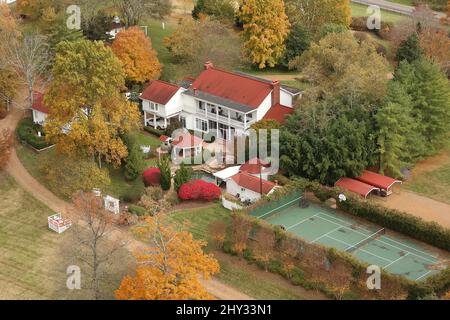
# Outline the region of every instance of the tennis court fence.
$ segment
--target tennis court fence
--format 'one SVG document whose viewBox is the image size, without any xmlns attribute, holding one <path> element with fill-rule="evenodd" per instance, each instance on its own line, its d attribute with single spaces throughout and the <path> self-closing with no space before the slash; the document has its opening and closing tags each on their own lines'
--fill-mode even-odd
<svg viewBox="0 0 450 320">
<path fill-rule="evenodd" d="M 252 216 L 261 219 L 266 219 L 275 214 L 285 209 L 295 205 L 298 205 L 300 200 L 302 199 L 302 193 L 297 190 L 288 194 L 277 200 L 267 202 L 256 208 L 249 213 Z"/>
</svg>

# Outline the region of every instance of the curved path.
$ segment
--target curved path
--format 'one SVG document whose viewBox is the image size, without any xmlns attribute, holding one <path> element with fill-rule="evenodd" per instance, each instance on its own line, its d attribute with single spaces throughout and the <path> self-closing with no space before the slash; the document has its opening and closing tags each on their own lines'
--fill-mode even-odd
<svg viewBox="0 0 450 320">
<path fill-rule="evenodd" d="M 21 187 L 55 212 L 68 213 L 71 207 L 71 204 L 60 199 L 42 185 L 33 177 L 29 173 L 22 164 L 17 156 L 15 148 L 12 148 L 11 157 L 5 171 L 14 178 Z M 210 294 L 221 300 L 253 300 L 253 298 L 229 286 L 224 284 L 213 278 L 210 280 L 201 280 L 201 282 L 206 288 Z M 5 119 L 0 120 L 0 130 L 7 128 L 14 131 L 17 124 L 24 114 L 23 110 L 13 108 Z M 127 238 L 127 249 L 133 252 L 143 244 L 138 241 L 131 239 L 125 235 L 123 231 L 116 228 L 110 236 L 114 238 L 118 237 L 123 238 Z"/>
<path fill-rule="evenodd" d="M 395 12 L 406 15 L 411 15 L 414 11 L 415 7 L 389 1 L 383 0 L 352 0 L 352 2 L 360 4 L 369 6 L 370 5 L 376 5 L 383 9 L 387 11 Z M 440 12 L 434 11 L 435 16 L 438 20 L 439 19 L 446 16 L 446 14 L 442 12 Z"/>
</svg>

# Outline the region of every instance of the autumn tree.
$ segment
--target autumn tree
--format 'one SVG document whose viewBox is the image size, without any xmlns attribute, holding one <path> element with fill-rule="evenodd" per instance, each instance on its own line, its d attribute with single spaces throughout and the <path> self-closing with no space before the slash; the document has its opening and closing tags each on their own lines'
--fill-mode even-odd
<svg viewBox="0 0 450 320">
<path fill-rule="evenodd" d="M 74 223 L 73 225 L 74 231 L 72 235 L 76 240 L 76 245 L 71 246 L 75 251 L 76 257 L 80 259 L 85 265 L 88 272 L 83 273 L 83 276 L 87 278 L 88 285 L 92 292 L 93 299 L 97 300 L 102 297 L 102 281 L 109 272 L 108 267 L 110 262 L 123 247 L 127 244 L 125 240 L 112 240 L 109 235 L 113 229 L 113 215 L 104 209 L 103 199 L 97 196 L 92 192 L 77 192 L 73 198 L 73 207 L 71 210 L 70 215 Z"/>
<path fill-rule="evenodd" d="M 167 16 L 171 13 L 171 0 L 114 0 L 115 5 L 118 9 L 121 15 L 125 20 L 127 27 L 138 25 L 144 16 L 151 16 L 155 18 L 161 19 Z"/>
<path fill-rule="evenodd" d="M 240 254 L 247 248 L 247 243 L 252 227 L 251 223 L 245 218 L 235 213 L 232 217 L 231 236 L 232 246 L 234 251 Z"/>
<path fill-rule="evenodd" d="M 288 63 L 308 49 L 311 41 L 311 36 L 309 32 L 304 27 L 299 24 L 294 24 L 291 29 L 285 43 L 286 49 L 283 56 L 281 60 L 281 64 L 286 67 L 290 66 Z"/>
<path fill-rule="evenodd" d="M 22 84 L 26 85 L 28 92 L 28 107 L 31 108 L 33 104 L 33 90 L 35 90 L 39 81 L 45 83 L 48 78 L 49 57 L 50 57 L 47 38 L 38 34 L 27 34 L 22 37 L 15 39 L 8 48 L 7 51 L 10 58 L 9 64 L 16 73 L 17 78 Z"/>
<path fill-rule="evenodd" d="M 310 48 L 302 55 L 298 57 L 290 63 L 290 68 L 296 68 L 302 71 L 301 75 L 302 79 L 311 83 L 312 87 L 305 92 L 306 97 L 344 96 L 348 99 L 350 104 L 354 103 L 358 100 L 365 101 L 378 101 L 385 95 L 388 81 L 386 75 L 389 73 L 388 64 L 385 58 L 378 54 L 373 43 L 366 41 L 360 43 L 348 32 L 343 33 L 332 33 L 327 35 L 317 43 L 312 44 Z M 367 61 L 371 61 L 371 67 L 367 68 Z"/>
<path fill-rule="evenodd" d="M 43 102 L 49 107 L 48 120 L 45 125 L 46 138 L 55 143 L 58 152 L 71 155 L 85 155 L 97 158 L 100 166 L 103 160 L 116 166 L 120 165 L 122 160 L 128 156 L 127 149 L 120 136 L 139 127 L 140 114 L 136 105 L 128 101 L 121 92 L 125 84 L 125 77 L 120 62 L 114 55 L 111 49 L 106 47 L 103 43 L 82 40 L 75 42 L 63 42 L 59 44 L 52 73 L 53 79 Z"/>
<path fill-rule="evenodd" d="M 211 16 L 217 19 L 226 21 L 231 22 L 235 19 L 236 1 L 232 0 L 198 0 L 195 5 L 192 11 L 192 17 L 195 19 L 199 19 L 202 15 L 206 15 Z"/>
<path fill-rule="evenodd" d="M 215 220 L 217 221 L 212 221 L 208 226 L 210 236 L 216 245 L 217 248 L 222 248 L 226 237 L 227 226 L 225 222 L 221 220 Z"/>
<path fill-rule="evenodd" d="M 244 53 L 251 63 L 258 66 L 261 69 L 268 67 L 274 67 L 282 56 L 285 49 L 285 40 L 288 35 L 290 24 L 287 16 L 285 12 L 284 2 L 281 0 L 244 0 L 242 5 L 238 14 L 240 19 L 243 23 L 243 36 L 245 40 L 244 47 Z"/>
<path fill-rule="evenodd" d="M 111 183 L 109 173 L 106 168 L 100 168 L 90 159 L 83 157 L 58 156 L 56 157 L 44 157 L 41 166 L 42 171 L 44 174 L 44 179 L 53 192 L 64 197 L 68 198 L 72 197 L 74 193 L 81 190 L 84 191 L 88 191 L 97 188 L 103 189 Z"/>
<path fill-rule="evenodd" d="M 450 77 L 450 39 L 448 36 L 446 31 L 442 29 L 433 29 L 424 31 L 419 35 L 420 43 L 423 53 L 428 59 L 432 60 L 439 65 L 441 69 L 447 73 Z"/>
<path fill-rule="evenodd" d="M 113 43 L 111 48 L 122 64 L 128 80 L 135 83 L 142 83 L 151 80 L 158 79 L 160 75 L 162 67 L 157 58 L 157 53 L 152 47 L 151 41 L 145 34 L 141 28 L 137 27 L 132 27 L 119 33 Z"/>
<path fill-rule="evenodd" d="M 274 248 L 276 243 L 275 234 L 273 230 L 265 228 L 260 228 L 256 234 L 254 239 L 255 241 L 255 255 L 256 259 L 260 261 L 264 266 L 266 271 L 268 271 L 268 266 L 273 253 Z"/>
<path fill-rule="evenodd" d="M 196 20 L 185 18 L 180 21 L 175 31 L 168 37 L 164 39 L 164 43 L 173 57 L 179 64 L 185 68 L 187 73 L 195 74 L 203 70 L 205 61 L 214 61 L 216 66 L 227 69 L 233 68 L 240 63 L 241 57 L 241 39 L 229 27 L 217 21 L 207 18 Z"/>
<path fill-rule="evenodd" d="M 145 250 L 136 254 L 138 265 L 133 276 L 127 276 L 123 279 L 119 289 L 115 291 L 116 298 L 122 300 L 182 300 L 213 299 L 199 281 L 199 276 L 209 280 L 212 274 L 219 272 L 219 264 L 212 256 L 203 252 L 202 248 L 206 246 L 206 242 L 201 240 L 194 240 L 193 235 L 186 231 L 178 231 L 161 217 L 146 217 L 146 224 L 137 230 L 141 237 L 149 245 Z"/>
<path fill-rule="evenodd" d="M 5 130 L 0 131 L 0 171 L 5 167 L 9 160 L 11 152 L 11 149 L 13 145 L 13 134 L 7 129 L 3 129 Z"/>
<path fill-rule="evenodd" d="M 349 28 L 351 21 L 351 17 L 350 0 L 285 0 L 287 14 L 291 23 L 297 23 L 303 26 L 314 35 L 324 25 L 330 23 L 339 24 Z"/>
</svg>

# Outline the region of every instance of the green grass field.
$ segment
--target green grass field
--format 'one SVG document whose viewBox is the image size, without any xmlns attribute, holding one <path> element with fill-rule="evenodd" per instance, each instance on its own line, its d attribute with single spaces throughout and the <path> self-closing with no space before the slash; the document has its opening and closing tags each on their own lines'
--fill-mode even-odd
<svg viewBox="0 0 450 320">
<path fill-rule="evenodd" d="M 46 183 L 42 169 L 42 161 L 48 157 L 52 158 L 56 157 L 56 153 L 54 149 L 49 150 L 38 154 L 33 151 L 28 147 L 18 144 L 16 148 L 19 159 L 30 174 L 56 195 L 61 198 L 66 199 L 59 191 Z M 145 187 L 142 179 L 138 177 L 135 181 L 125 181 L 122 168 L 116 169 L 111 166 L 108 166 L 111 180 L 111 184 L 103 191 L 115 197 L 126 200 L 130 198 L 137 200 L 144 191 Z M 139 132 L 137 135 L 138 141 L 144 145 L 150 145 L 153 147 L 159 145 L 159 140 L 155 137 Z M 146 168 L 156 165 L 157 160 L 153 158 L 145 161 Z"/>
<path fill-rule="evenodd" d="M 222 282 L 236 288 L 242 292 L 258 299 L 294 299 L 298 300 L 304 298 L 299 293 L 292 290 L 285 280 L 280 278 L 266 275 L 262 272 L 252 272 L 253 268 L 241 267 L 235 264 L 230 258 L 235 258 L 221 253 L 217 258 L 221 266 L 221 272 L 215 276 Z M 222 207 L 220 203 L 216 203 L 206 208 L 185 210 L 174 212 L 170 214 L 170 219 L 177 224 L 183 229 L 191 232 L 196 239 L 210 240 L 208 226 L 212 221 L 222 220 L 227 223 L 231 222 L 230 211 Z M 207 249 L 212 251 L 212 245 L 210 244 Z M 248 265 L 243 260 L 242 265 Z M 256 268 L 255 266 L 250 266 Z"/>
<path fill-rule="evenodd" d="M 426 196 L 442 202 L 450 203 L 450 144 L 442 152 L 433 163 L 438 162 L 432 165 L 428 168 L 421 168 L 421 164 L 419 162 L 417 172 L 413 171 L 413 178 L 404 184 L 404 188 Z M 426 165 L 427 160 L 425 160 L 425 167 Z"/>
<path fill-rule="evenodd" d="M 13 179 L 5 174 L 0 173 L 0 234 L 0 289 L 0 299 L 87 299 L 91 297 L 89 290 L 84 290 L 83 275 L 82 278 L 82 290 L 67 290 L 66 283 L 67 278 L 66 269 L 69 265 L 81 265 L 77 259 L 70 255 L 70 229 L 61 235 L 49 230 L 47 226 L 47 216 L 54 214 L 50 209 L 35 199 L 29 194 L 19 187 Z M 113 298 L 113 291 L 117 286 L 124 273 L 112 268 L 110 274 L 114 276 L 105 288 L 105 298 Z M 128 260 L 122 255 L 123 262 Z M 121 263 L 120 268 L 127 264 Z"/>
</svg>

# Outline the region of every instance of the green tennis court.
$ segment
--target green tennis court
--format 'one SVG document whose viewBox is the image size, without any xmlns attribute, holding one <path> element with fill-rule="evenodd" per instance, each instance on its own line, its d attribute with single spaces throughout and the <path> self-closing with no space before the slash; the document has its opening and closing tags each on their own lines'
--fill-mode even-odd
<svg viewBox="0 0 450 320">
<path fill-rule="evenodd" d="M 369 224 L 363 225 L 352 218 L 334 211 L 323 208 L 317 205 L 311 204 L 306 208 L 301 208 L 299 204 L 300 198 L 292 198 L 281 205 L 281 209 L 272 208 L 262 213 L 262 209 L 251 214 L 257 217 L 263 219 L 274 225 L 278 225 L 290 232 L 312 243 L 316 243 L 350 253 L 362 261 L 372 265 L 377 265 L 390 273 L 404 276 L 415 281 L 423 280 L 436 273 L 440 272 L 439 267 L 440 261 L 437 256 L 416 244 L 402 238 L 385 235 L 385 230 L 375 227 L 371 228 Z"/>
</svg>

